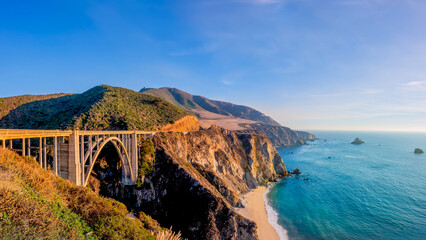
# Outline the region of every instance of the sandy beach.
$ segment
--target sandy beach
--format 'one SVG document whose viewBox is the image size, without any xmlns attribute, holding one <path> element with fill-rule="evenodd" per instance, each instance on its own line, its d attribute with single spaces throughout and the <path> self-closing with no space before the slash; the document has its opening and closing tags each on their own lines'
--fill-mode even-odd
<svg viewBox="0 0 426 240">
<path fill-rule="evenodd" d="M 243 216 L 253 221 L 257 224 L 258 230 L 258 235 L 260 240 L 280 240 L 278 233 L 276 231 L 268 221 L 268 218 L 265 206 L 265 202 L 263 197 L 265 190 L 266 192 L 267 187 L 259 186 L 258 188 L 253 190 L 245 195 L 244 197 L 247 203 L 245 208 L 238 208 L 237 212 Z"/>
</svg>

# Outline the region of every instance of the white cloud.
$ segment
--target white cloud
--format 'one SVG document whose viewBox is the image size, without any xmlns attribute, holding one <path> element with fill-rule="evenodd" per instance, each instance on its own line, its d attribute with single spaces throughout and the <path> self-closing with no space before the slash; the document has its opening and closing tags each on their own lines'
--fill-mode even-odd
<svg viewBox="0 0 426 240">
<path fill-rule="evenodd" d="M 409 86 L 421 86 L 426 85 L 426 81 L 411 81 L 409 82 L 408 82 L 404 85 Z"/>
<path fill-rule="evenodd" d="M 223 80 L 220 81 L 225 85 L 230 85 L 233 83 L 231 81 Z"/>
</svg>

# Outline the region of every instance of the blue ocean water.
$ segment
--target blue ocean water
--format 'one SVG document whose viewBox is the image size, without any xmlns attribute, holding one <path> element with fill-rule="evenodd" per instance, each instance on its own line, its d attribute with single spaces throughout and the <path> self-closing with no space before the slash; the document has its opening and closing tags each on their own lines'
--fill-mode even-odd
<svg viewBox="0 0 426 240">
<path fill-rule="evenodd" d="M 272 187 L 268 195 L 270 204 L 278 214 L 278 223 L 287 230 L 289 239 L 426 239 L 426 154 L 414 154 L 414 148 L 419 147 L 426 151 L 426 133 L 364 132 L 314 131 L 315 136 L 320 139 L 303 146 L 278 149 L 288 169 L 300 168 L 302 174 L 299 179 L 292 177 L 286 178 Z M 360 145 L 353 145 L 349 143 L 356 137 L 363 139 L 367 143 Z M 310 178 L 309 182 L 303 178 Z"/>
</svg>

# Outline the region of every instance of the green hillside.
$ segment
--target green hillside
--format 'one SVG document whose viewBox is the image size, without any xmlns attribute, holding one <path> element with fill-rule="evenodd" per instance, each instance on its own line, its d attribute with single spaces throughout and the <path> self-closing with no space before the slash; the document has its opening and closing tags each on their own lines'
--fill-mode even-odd
<svg viewBox="0 0 426 240">
<path fill-rule="evenodd" d="M 38 95 L 27 95 L 8 97 L 4 98 L 0 98 L 0 119 L 5 116 L 11 111 L 24 104 L 31 102 L 49 99 L 56 98 L 68 95 L 71 95 L 69 94 L 65 94 L 61 93 L 61 94 Z"/>
<path fill-rule="evenodd" d="M 189 114 L 188 113 L 172 104 L 158 97 L 136 92 L 128 89 L 102 85 L 93 88 L 81 94 L 69 95 L 45 100 L 30 102 L 20 106 L 10 112 L 0 120 L 0 128 L 39 129 L 73 129 L 96 130 L 140 129 L 145 130 L 153 130 L 174 122 L 179 119 Z"/>
</svg>

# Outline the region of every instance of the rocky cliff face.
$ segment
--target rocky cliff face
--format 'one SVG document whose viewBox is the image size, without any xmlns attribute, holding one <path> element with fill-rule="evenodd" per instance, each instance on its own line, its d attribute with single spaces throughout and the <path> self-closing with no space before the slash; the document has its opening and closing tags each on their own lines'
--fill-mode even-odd
<svg viewBox="0 0 426 240">
<path fill-rule="evenodd" d="M 289 128 L 281 126 L 273 126 L 265 124 L 260 123 L 256 123 L 254 124 L 246 124 L 245 127 L 247 129 L 253 130 L 264 134 L 269 138 L 273 145 L 279 147 L 294 146 L 301 145 L 305 144 L 305 141 L 293 130 Z M 252 132 L 250 131 L 245 131 L 248 132 Z"/>
<path fill-rule="evenodd" d="M 300 138 L 304 140 L 305 142 L 308 141 L 314 141 L 316 139 L 315 135 L 312 134 L 308 132 L 302 131 L 296 131 L 296 132 Z"/>
<path fill-rule="evenodd" d="M 152 140 L 153 151 L 140 151 L 151 156 L 140 156 L 152 162 L 151 171 L 140 171 L 141 175 L 136 186 L 119 186 L 115 183 L 101 189 L 106 195 L 123 202 L 131 209 L 136 212 L 144 212 L 154 218 L 164 227 L 172 227 L 176 231 L 181 231 L 184 237 L 190 239 L 257 239 L 255 223 L 239 215 L 233 210 L 232 206 L 241 206 L 240 195 L 259 185 L 286 175 L 287 171 L 281 158 L 267 137 L 263 135 L 250 133 L 239 133 L 214 126 L 206 130 L 186 133 L 157 133 Z"/>
</svg>

